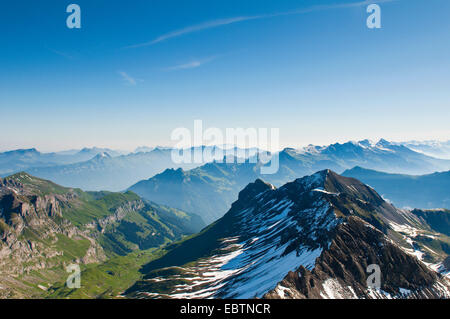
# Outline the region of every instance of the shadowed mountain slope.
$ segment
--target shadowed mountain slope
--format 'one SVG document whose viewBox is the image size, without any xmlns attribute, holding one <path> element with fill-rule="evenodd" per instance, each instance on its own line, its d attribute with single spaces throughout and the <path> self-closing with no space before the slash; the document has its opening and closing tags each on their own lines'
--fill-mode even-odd
<svg viewBox="0 0 450 319">
<path fill-rule="evenodd" d="M 425 263 L 425 252 L 430 246 L 416 244 L 415 236 L 445 236 L 430 230 L 430 226 L 409 211 L 399 210 L 385 201 L 371 188 L 355 179 L 343 177 L 329 170 L 324 170 L 310 176 L 301 178 L 277 188 L 260 180 L 250 184 L 241 191 L 237 200 L 223 217 L 197 235 L 168 247 L 165 255 L 143 267 L 144 278 L 125 292 L 128 297 L 151 298 L 251 298 L 258 297 L 303 298 L 330 298 L 334 296 L 365 298 L 403 297 L 405 291 L 414 291 L 417 297 L 449 297 L 449 283 L 444 276 L 436 272 L 447 255 L 443 252 L 428 256 L 435 264 Z M 384 275 L 381 287 L 375 291 L 368 288 L 366 266 L 378 262 Z M 303 289 L 302 282 L 284 283 L 292 272 L 305 273 L 303 269 L 319 273 L 309 284 L 315 284 L 316 290 Z"/>
</svg>

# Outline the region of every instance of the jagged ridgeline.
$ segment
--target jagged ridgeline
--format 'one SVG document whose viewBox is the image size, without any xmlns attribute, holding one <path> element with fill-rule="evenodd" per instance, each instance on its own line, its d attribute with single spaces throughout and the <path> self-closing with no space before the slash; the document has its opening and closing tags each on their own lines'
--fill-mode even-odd
<svg viewBox="0 0 450 319">
<path fill-rule="evenodd" d="M 222 217 L 237 198 L 238 192 L 255 179 L 261 178 L 277 187 L 295 179 L 328 168 L 340 173 L 357 165 L 369 168 L 394 173 L 421 174 L 450 169 L 450 161 L 431 158 L 402 146 L 382 140 L 375 144 L 366 140 L 358 142 L 337 143 L 327 146 L 310 146 L 300 149 L 287 148 L 277 154 L 279 161 L 279 170 L 274 174 L 261 175 L 260 164 L 249 161 L 241 163 L 212 162 L 187 171 L 183 169 L 167 169 L 161 173 L 132 185 L 129 189 L 143 197 L 153 201 L 200 215 L 207 223 L 211 223 Z M 372 174 L 362 174 L 359 169 L 347 171 L 349 177 L 354 177 L 376 188 L 381 194 L 392 200 L 397 207 L 430 208 L 448 207 L 450 199 L 447 190 L 449 186 L 449 172 L 420 177 L 380 173 L 380 179 L 367 178 Z"/>
<path fill-rule="evenodd" d="M 118 193 L 108 192 L 84 192 L 79 189 L 66 188 L 45 180 L 37 178 L 25 173 L 19 173 L 0 180 L 0 297 L 39 297 L 45 295 L 49 287 L 57 281 L 64 281 L 67 276 L 65 266 L 72 263 L 80 264 L 83 269 L 88 268 L 92 265 L 120 260 L 126 266 L 126 258 L 133 257 L 136 264 L 142 256 L 142 262 L 149 261 L 152 255 L 148 252 L 138 254 L 144 250 L 153 249 L 199 231 L 205 225 L 199 216 L 143 200 L 133 192 Z M 136 278 L 127 276 L 124 280 L 129 286 Z"/>
<path fill-rule="evenodd" d="M 448 217 L 438 217 L 430 212 L 400 210 L 384 200 L 375 190 L 355 179 L 340 176 L 328 169 L 309 176 L 301 178 L 277 188 L 260 180 L 250 184 L 239 193 L 238 199 L 224 216 L 197 235 L 169 246 L 165 255 L 143 266 L 144 277 L 126 291 L 125 296 L 133 298 L 356 298 L 450 298 L 450 284 L 448 278 L 448 251 L 449 237 L 441 232 L 444 226 L 437 221 L 448 221 Z M 366 283 L 370 274 L 367 270 L 369 265 L 379 265 L 382 286 L 370 289 Z M 440 211 L 435 214 L 448 214 L 448 211 Z"/>
</svg>

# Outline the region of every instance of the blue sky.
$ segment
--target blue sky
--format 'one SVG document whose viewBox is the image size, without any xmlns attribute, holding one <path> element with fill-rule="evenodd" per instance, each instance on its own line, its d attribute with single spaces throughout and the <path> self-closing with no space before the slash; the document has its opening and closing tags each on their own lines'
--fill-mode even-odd
<svg viewBox="0 0 450 319">
<path fill-rule="evenodd" d="M 178 127 L 192 128 L 195 119 L 202 119 L 205 127 L 280 127 L 282 147 L 381 137 L 393 140 L 428 139 L 450 139 L 450 0 L 414 0 L 378 1 L 382 10 L 382 29 L 372 31 L 366 27 L 366 4 L 352 0 L 281 1 L 235 0 L 81 1 L 43 1 L 4 2 L 0 11 L 0 107 L 1 121 L 0 150 L 34 147 L 46 151 L 93 146 L 132 149 L 140 145 L 169 145 L 171 131 Z M 66 6 L 71 3 L 79 4 L 82 12 L 82 28 L 78 30 L 66 28 Z"/>
</svg>

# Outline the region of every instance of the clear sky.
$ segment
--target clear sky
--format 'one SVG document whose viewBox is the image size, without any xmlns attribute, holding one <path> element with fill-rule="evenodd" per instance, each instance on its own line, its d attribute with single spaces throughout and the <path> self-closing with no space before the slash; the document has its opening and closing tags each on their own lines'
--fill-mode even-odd
<svg viewBox="0 0 450 319">
<path fill-rule="evenodd" d="M 382 10 L 382 29 L 367 29 L 367 4 L 357 0 L 280 0 L 276 1 L 248 0 L 135 0 L 131 1 L 75 0 L 3 1 L 0 8 L 0 150 L 35 147 L 43 151 L 68 149 L 92 146 L 132 149 L 140 145 L 169 145 L 171 131 L 178 127 L 192 128 L 195 119 L 202 119 L 205 127 L 280 127 L 281 145 L 295 147 L 311 143 L 320 144 L 349 140 L 386 138 L 392 140 L 429 139 L 450 139 L 450 0 L 414 0 L 378 1 Z M 66 28 L 66 6 L 76 2 L 81 8 L 82 29 Z"/>
</svg>

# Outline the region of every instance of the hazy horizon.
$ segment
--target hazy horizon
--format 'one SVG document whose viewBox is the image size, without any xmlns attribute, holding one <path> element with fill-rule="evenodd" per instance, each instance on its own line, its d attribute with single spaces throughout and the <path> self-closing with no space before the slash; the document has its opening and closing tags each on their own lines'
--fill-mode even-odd
<svg viewBox="0 0 450 319">
<path fill-rule="evenodd" d="M 230 128 L 280 128 L 280 147 L 298 147 L 310 144 L 323 145 L 351 140 L 381 139 L 396 141 L 449 139 L 450 63 L 450 44 L 448 40 L 450 2 L 443 0 L 395 0 L 373 1 L 381 6 L 382 29 L 369 29 L 366 25 L 368 1 L 355 0 L 283 1 L 272 2 L 212 1 L 201 0 L 191 3 L 171 0 L 160 2 L 137 0 L 129 7 L 120 2 L 80 0 L 76 2 L 81 8 L 82 29 L 69 29 L 66 25 L 66 3 L 54 0 L 25 3 L 5 2 L 0 13 L 0 26 L 3 30 L 0 57 L 0 113 L 3 119 L 0 150 L 36 148 L 45 152 L 95 146 L 131 150 L 142 145 L 173 145 L 170 132 L 179 127 L 192 128 L 195 119 L 203 120 L 205 127 Z"/>
<path fill-rule="evenodd" d="M 0 147 L 0 153 L 12 151 L 23 150 L 35 149 L 42 153 L 48 153 L 77 152 L 86 149 L 92 149 L 96 148 L 101 149 L 109 149 L 118 152 L 131 153 L 135 152 L 139 148 L 177 148 L 173 145 L 139 145 L 136 147 L 127 149 L 123 148 L 116 148 L 105 145 L 106 146 L 92 145 L 86 145 L 81 147 L 72 147 L 60 149 L 44 149 L 37 147 L 22 147 L 11 149 L 4 149 Z M 287 148 L 291 148 L 298 149 L 312 145 L 315 146 L 323 147 L 334 144 L 339 143 L 341 144 L 349 142 L 360 142 L 366 140 L 376 143 L 383 139 L 393 143 L 411 143 L 415 142 L 420 143 L 430 143 L 435 142 L 446 143 L 450 143 L 450 139 L 406 140 L 392 140 L 384 138 L 377 139 L 357 139 L 336 141 L 329 143 L 323 144 L 319 144 L 311 143 L 300 145 L 290 145 L 284 146 L 279 148 L 280 151 Z M 223 145 L 208 145 L 204 144 L 201 146 L 210 146 L 223 147 Z M 235 147 L 237 146 L 224 145 L 226 148 Z M 247 148 L 254 148 L 258 146 L 248 146 Z"/>
</svg>

